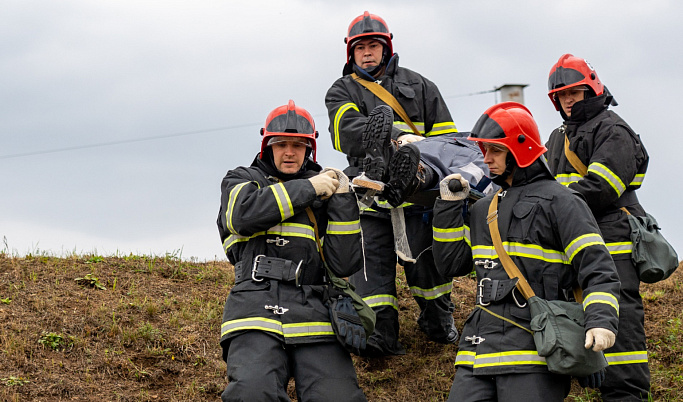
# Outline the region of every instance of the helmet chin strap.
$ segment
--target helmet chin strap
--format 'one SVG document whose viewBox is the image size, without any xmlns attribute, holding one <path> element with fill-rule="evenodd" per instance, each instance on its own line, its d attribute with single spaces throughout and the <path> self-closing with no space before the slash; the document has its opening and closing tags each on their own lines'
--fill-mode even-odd
<svg viewBox="0 0 683 402">
<path fill-rule="evenodd" d="M 506 157 L 506 169 L 502 174 L 498 175 L 492 174 L 491 179 L 494 183 L 504 188 L 508 187 L 506 180 L 513 175 L 515 171 L 518 166 L 514 157 L 509 151 Z"/>
</svg>

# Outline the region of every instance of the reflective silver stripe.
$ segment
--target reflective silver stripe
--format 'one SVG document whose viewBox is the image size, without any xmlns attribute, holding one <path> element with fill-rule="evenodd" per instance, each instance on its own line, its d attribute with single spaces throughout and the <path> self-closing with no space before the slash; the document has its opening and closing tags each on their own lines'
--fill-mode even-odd
<svg viewBox="0 0 683 402">
<path fill-rule="evenodd" d="M 448 228 L 444 229 L 435 227 L 433 227 L 433 239 L 437 241 L 444 242 L 453 242 L 461 240 L 464 240 L 465 232 L 464 226 L 456 228 Z"/>
<path fill-rule="evenodd" d="M 253 318 L 248 318 L 228 321 L 223 323 L 221 327 L 221 337 L 232 332 L 242 330 L 259 330 L 276 333 L 277 334 L 283 335 L 282 326 L 280 321 L 259 317 L 251 317 Z"/>
<path fill-rule="evenodd" d="M 578 237 L 571 242 L 565 249 L 565 255 L 568 256 L 568 260 L 571 261 L 578 252 L 590 246 L 598 245 L 604 247 L 605 243 L 600 234 L 594 233 L 590 233 Z"/>
<path fill-rule="evenodd" d="M 398 302 L 396 297 L 391 295 L 385 294 L 378 295 L 374 295 L 362 298 L 371 308 L 382 306 L 390 306 L 398 311 Z"/>
<path fill-rule="evenodd" d="M 475 359 L 476 355 L 474 352 L 464 351 L 458 351 L 457 355 L 456 356 L 455 365 L 464 365 L 473 366 L 474 364 Z"/>
<path fill-rule="evenodd" d="M 572 173 L 568 174 L 560 174 L 556 176 L 555 177 L 556 181 L 565 186 L 567 186 L 572 183 L 577 182 L 583 177 L 580 174 L 576 173 Z"/>
<path fill-rule="evenodd" d="M 536 245 L 527 245 L 519 243 L 509 242 L 504 242 L 503 246 L 509 255 L 514 256 L 536 259 L 552 263 L 557 263 L 570 264 L 565 254 L 559 251 L 549 249 L 545 249 Z M 493 246 L 487 246 L 479 245 L 472 247 L 473 259 L 479 258 L 486 259 L 492 259 L 499 258 Z"/>
<path fill-rule="evenodd" d="M 628 184 L 631 186 L 642 186 L 645 176 L 645 174 L 636 174 L 632 182 Z"/>
<path fill-rule="evenodd" d="M 473 368 L 478 368 L 502 366 L 529 365 L 546 365 L 545 358 L 538 355 L 538 351 L 513 351 L 485 354 L 479 355 L 475 354 L 471 355 L 463 353 L 462 360 L 465 362 L 469 362 L 473 359 Z M 461 353 L 459 352 L 456 358 L 456 364 L 458 364 L 458 358 L 460 358 Z"/>
<path fill-rule="evenodd" d="M 609 353 L 604 354 L 607 361 L 609 365 L 636 364 L 647 363 L 648 361 L 647 351 L 633 351 L 631 352 Z"/>
<path fill-rule="evenodd" d="M 627 254 L 632 252 L 633 243 L 629 241 L 623 242 L 605 243 L 610 253 L 611 254 Z"/>
<path fill-rule="evenodd" d="M 277 183 L 270 186 L 271 190 L 272 190 L 278 205 L 280 212 L 281 216 L 281 220 L 285 220 L 289 218 L 294 215 L 294 211 L 288 194 L 285 188 L 283 183 Z"/>
<path fill-rule="evenodd" d="M 346 103 L 337 109 L 334 120 L 334 143 L 333 143 L 335 150 L 342 152 L 340 141 L 340 122 L 345 112 L 351 109 L 355 110 L 359 112 L 357 105 L 353 103 Z"/>
<path fill-rule="evenodd" d="M 306 322 L 304 323 L 292 323 L 283 325 L 283 330 L 285 338 L 309 336 L 334 335 L 331 323 L 329 322 Z"/>
<path fill-rule="evenodd" d="M 458 131 L 454 122 L 444 122 L 438 123 L 433 125 L 431 132 L 426 133 L 426 137 L 434 136 L 439 135 L 451 133 L 457 133 Z"/>
<path fill-rule="evenodd" d="M 589 164 L 588 170 L 589 174 L 591 172 L 601 177 L 606 180 L 619 196 L 625 191 L 626 187 L 623 183 L 620 178 L 604 165 L 596 162 Z"/>
<path fill-rule="evenodd" d="M 237 234 L 237 232 L 234 228 L 232 221 L 232 216 L 234 208 L 234 204 L 236 203 L 237 197 L 242 188 L 250 182 L 245 182 L 237 185 L 231 189 L 228 200 L 225 215 L 226 213 L 226 225 L 227 229 L 230 233 Z"/>
<path fill-rule="evenodd" d="M 275 234 L 285 236 L 299 237 L 308 238 L 315 241 L 315 236 L 314 227 L 303 224 L 287 222 L 280 223 L 282 224 L 274 226 L 266 231 L 265 234 Z"/>
<path fill-rule="evenodd" d="M 593 292 L 585 296 L 582 306 L 584 310 L 590 305 L 594 303 L 603 303 L 608 305 L 612 307 L 616 310 L 618 316 L 619 312 L 619 304 L 615 296 L 609 293 L 603 292 Z"/>
<path fill-rule="evenodd" d="M 434 287 L 430 289 L 424 289 L 414 286 L 410 286 L 411 294 L 415 297 L 420 297 L 429 300 L 435 299 L 443 295 L 450 294 L 452 287 L 452 282 L 444 284 Z"/>
<path fill-rule="evenodd" d="M 399 121 L 393 121 L 393 126 L 398 129 L 407 133 L 414 133 L 412 129 L 407 123 Z M 423 122 L 413 122 L 419 133 L 423 134 L 424 136 L 425 131 L 424 124 Z"/>
<path fill-rule="evenodd" d="M 232 235 L 230 235 L 224 240 L 223 245 L 224 250 L 227 254 L 228 249 L 234 245 L 236 243 L 249 241 L 252 238 L 248 236 Z M 260 233 L 263 234 L 263 232 Z"/>
<path fill-rule="evenodd" d="M 342 235 L 355 234 L 360 233 L 361 226 L 360 225 L 360 219 L 355 221 L 344 222 L 328 221 L 327 234 L 333 234 Z"/>
<path fill-rule="evenodd" d="M 222 324 L 221 331 L 221 337 L 229 333 L 242 330 L 259 330 L 276 333 L 282 335 L 286 338 L 308 336 L 335 335 L 330 322 L 311 322 L 283 324 L 280 321 L 259 317 L 248 318 L 229 321 Z"/>
</svg>

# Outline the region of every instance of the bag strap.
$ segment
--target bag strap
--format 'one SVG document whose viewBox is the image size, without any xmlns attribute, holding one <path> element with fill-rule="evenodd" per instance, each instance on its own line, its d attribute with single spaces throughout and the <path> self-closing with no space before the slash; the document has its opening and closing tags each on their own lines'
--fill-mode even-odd
<svg viewBox="0 0 683 402">
<path fill-rule="evenodd" d="M 311 208 L 312 207 L 307 207 L 306 212 L 313 225 L 315 237 L 321 259 L 329 277 L 332 280 L 338 278 L 334 274 L 330 269 L 327 264 L 323 253 L 322 244 L 319 235 L 317 221 Z"/>
<path fill-rule="evenodd" d="M 522 294 L 527 300 L 535 294 L 525 277 L 521 273 L 516 265 L 509 256 L 503 247 L 497 220 L 498 218 L 498 197 L 502 190 L 500 188 L 493 197 L 489 207 L 487 219 L 494 247 L 503 266 L 506 272 L 510 278 L 518 278 L 517 287 Z"/>
<path fill-rule="evenodd" d="M 574 168 L 581 176 L 585 176 L 587 173 L 587 168 L 585 165 L 574 152 L 569 149 L 569 141 L 567 135 L 565 134 L 564 148 L 564 152 L 567 158 L 570 163 Z"/>
<path fill-rule="evenodd" d="M 412 122 L 403 108 L 393 95 L 383 87 L 375 82 L 369 81 L 359 77 L 356 73 L 352 73 L 351 76 L 354 80 L 369 90 L 381 100 L 391 107 L 403 120 L 404 122 L 408 124 L 414 133 L 419 136 L 423 136 Z"/>
</svg>

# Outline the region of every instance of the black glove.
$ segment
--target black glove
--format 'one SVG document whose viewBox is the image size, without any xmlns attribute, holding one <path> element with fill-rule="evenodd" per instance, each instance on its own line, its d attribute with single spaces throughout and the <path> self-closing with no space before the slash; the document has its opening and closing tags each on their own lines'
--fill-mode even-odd
<svg viewBox="0 0 683 402">
<path fill-rule="evenodd" d="M 599 388 L 605 380 L 605 368 L 599 371 L 587 376 L 583 377 L 578 377 L 577 379 L 580 386 L 584 388 Z"/>
<path fill-rule="evenodd" d="M 345 295 L 339 292 L 329 292 L 335 294 L 328 299 L 328 308 L 333 328 L 338 339 L 346 349 L 359 356 L 361 350 L 364 350 L 366 346 L 366 336 L 364 328 L 362 325 L 361 320 L 353 306 L 351 297 Z"/>
</svg>

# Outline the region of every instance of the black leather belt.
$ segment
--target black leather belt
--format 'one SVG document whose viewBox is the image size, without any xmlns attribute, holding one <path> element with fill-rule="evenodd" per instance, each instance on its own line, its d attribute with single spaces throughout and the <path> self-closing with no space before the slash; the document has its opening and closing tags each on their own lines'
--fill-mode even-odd
<svg viewBox="0 0 683 402">
<path fill-rule="evenodd" d="M 235 265 L 235 283 L 237 284 L 247 280 L 251 280 L 256 282 L 260 282 L 266 279 L 271 279 L 286 282 L 294 282 L 297 286 L 306 285 L 320 285 L 325 282 L 323 269 L 304 269 L 306 268 L 302 261 L 296 262 L 286 259 L 257 255 L 251 264 L 245 264 L 241 261 Z"/>
</svg>

